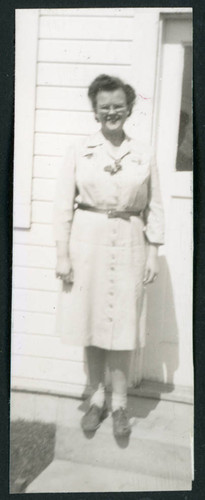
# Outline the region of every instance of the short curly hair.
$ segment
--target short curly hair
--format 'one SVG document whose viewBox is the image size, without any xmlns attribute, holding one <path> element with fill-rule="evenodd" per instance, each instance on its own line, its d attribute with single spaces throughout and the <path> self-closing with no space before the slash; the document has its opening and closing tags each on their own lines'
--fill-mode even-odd
<svg viewBox="0 0 205 500">
<path fill-rule="evenodd" d="M 130 117 L 136 98 L 136 94 L 134 88 L 130 85 L 123 82 L 120 78 L 104 74 L 101 74 L 93 80 L 88 89 L 88 97 L 90 98 L 92 105 L 94 111 L 96 111 L 96 101 L 98 92 L 103 91 L 110 91 L 115 90 L 121 88 L 124 92 L 126 96 L 127 104 L 129 111 L 129 115 Z"/>
</svg>

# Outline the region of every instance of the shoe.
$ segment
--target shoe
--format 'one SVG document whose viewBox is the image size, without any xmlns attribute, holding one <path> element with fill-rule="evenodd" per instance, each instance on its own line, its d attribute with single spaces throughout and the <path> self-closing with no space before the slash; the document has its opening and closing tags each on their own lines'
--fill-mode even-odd
<svg viewBox="0 0 205 500">
<path fill-rule="evenodd" d="M 91 405 L 83 417 L 81 421 L 81 425 L 83 430 L 86 432 L 93 432 L 97 430 L 100 425 L 100 424 L 107 416 L 108 412 L 107 407 L 105 401 L 102 408 L 101 408 L 94 404 Z"/>
<path fill-rule="evenodd" d="M 113 421 L 113 428 L 114 436 L 117 437 L 123 437 L 127 436 L 131 433 L 131 429 L 126 409 L 122 408 L 122 407 L 112 413 Z"/>
</svg>

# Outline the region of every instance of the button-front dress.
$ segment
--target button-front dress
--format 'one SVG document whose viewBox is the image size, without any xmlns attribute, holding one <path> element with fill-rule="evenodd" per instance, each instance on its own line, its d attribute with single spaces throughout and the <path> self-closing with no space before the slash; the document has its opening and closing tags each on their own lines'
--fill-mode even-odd
<svg viewBox="0 0 205 500">
<path fill-rule="evenodd" d="M 114 157 L 109 148 L 109 144 L 101 132 L 87 138 L 85 142 L 79 146 L 70 146 L 64 158 L 58 181 L 54 216 L 55 240 L 67 242 L 73 271 L 73 284 L 69 285 L 62 284 L 59 296 L 57 316 L 57 331 L 64 341 L 70 344 L 86 346 L 90 345 L 109 350 L 132 350 L 145 344 L 145 329 L 141 327 L 143 320 L 144 287 L 143 282 L 147 251 L 147 242 L 159 244 L 164 243 L 163 224 L 163 212 L 161 201 L 157 167 L 149 148 L 126 136 Z M 74 208 L 77 201 L 105 210 L 114 209 L 120 211 L 133 210 L 141 214 L 128 218 L 110 217 L 105 213 L 99 213 Z"/>
</svg>

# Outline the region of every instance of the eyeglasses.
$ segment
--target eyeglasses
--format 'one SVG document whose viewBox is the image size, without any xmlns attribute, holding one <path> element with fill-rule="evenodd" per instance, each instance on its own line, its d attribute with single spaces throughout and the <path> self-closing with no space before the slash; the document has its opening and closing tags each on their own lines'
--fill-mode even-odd
<svg viewBox="0 0 205 500">
<path fill-rule="evenodd" d="M 127 106 L 110 105 L 110 106 L 103 107 L 99 107 L 98 110 L 99 112 L 103 113 L 107 113 L 111 111 L 117 112 L 121 112 L 127 109 Z"/>
</svg>

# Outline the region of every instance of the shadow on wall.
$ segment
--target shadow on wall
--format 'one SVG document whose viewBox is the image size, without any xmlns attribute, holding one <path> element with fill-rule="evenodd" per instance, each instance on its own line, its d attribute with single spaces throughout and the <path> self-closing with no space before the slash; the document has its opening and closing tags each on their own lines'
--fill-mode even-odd
<svg viewBox="0 0 205 500">
<path fill-rule="evenodd" d="M 167 261 L 165 256 L 159 257 L 160 265 L 160 273 L 157 282 L 148 288 L 148 303 L 147 326 L 146 345 L 144 350 L 143 371 L 143 378 L 154 381 L 162 383 L 162 392 L 169 392 L 173 390 L 174 386 L 174 375 L 179 365 L 179 334 L 176 315 L 173 288 L 171 277 Z"/>
</svg>

